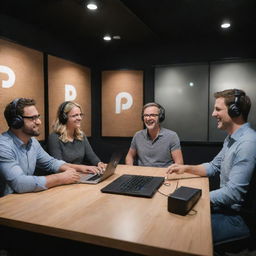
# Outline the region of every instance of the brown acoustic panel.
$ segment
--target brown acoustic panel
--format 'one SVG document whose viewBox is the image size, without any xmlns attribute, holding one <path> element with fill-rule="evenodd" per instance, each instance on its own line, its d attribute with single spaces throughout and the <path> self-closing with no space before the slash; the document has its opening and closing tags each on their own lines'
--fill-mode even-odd
<svg viewBox="0 0 256 256">
<path fill-rule="evenodd" d="M 135 132 L 143 128 L 143 123 L 141 119 L 141 112 L 143 104 L 143 71 L 127 70 L 120 71 L 103 71 L 102 74 L 102 136 L 121 137 L 132 137 Z"/>
<path fill-rule="evenodd" d="M 86 136 L 91 136 L 91 83 L 90 70 L 87 68 L 78 64 L 56 57 L 52 56 L 48 56 L 48 76 L 49 110 L 49 132 L 53 131 L 52 130 L 52 126 L 56 118 L 57 111 L 60 104 L 65 101 L 69 100 L 77 103 L 81 105 L 85 117 L 81 125 L 82 130 L 85 132 Z"/>
<path fill-rule="evenodd" d="M 0 39 L 0 110 L 0 133 L 8 129 L 8 127 L 3 114 L 6 105 L 16 98 L 22 97 L 35 99 L 37 104 L 36 105 L 38 111 L 41 115 L 42 119 L 41 118 L 42 123 L 40 131 L 40 136 L 36 138 L 40 140 L 45 140 L 44 103 L 44 88 L 43 65 L 43 53 L 37 51 L 11 42 L 4 40 Z"/>
</svg>

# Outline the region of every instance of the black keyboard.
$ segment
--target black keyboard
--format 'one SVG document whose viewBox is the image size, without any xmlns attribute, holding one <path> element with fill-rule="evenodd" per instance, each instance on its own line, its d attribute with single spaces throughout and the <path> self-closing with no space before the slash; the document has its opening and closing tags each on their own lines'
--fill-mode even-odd
<svg viewBox="0 0 256 256">
<path fill-rule="evenodd" d="M 134 176 L 127 182 L 123 182 L 125 183 L 120 184 L 121 191 L 125 192 L 132 191 L 138 191 L 147 184 L 150 183 L 153 178 L 152 176 Z"/>
</svg>

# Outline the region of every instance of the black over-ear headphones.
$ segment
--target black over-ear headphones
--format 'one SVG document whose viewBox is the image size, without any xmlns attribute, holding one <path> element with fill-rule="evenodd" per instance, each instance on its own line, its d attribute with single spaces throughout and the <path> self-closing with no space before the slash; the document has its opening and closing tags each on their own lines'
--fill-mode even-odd
<svg viewBox="0 0 256 256">
<path fill-rule="evenodd" d="M 22 117 L 23 116 L 17 115 L 17 106 L 21 98 L 17 98 L 13 100 L 10 104 L 10 119 L 8 123 L 8 125 L 12 128 L 16 129 L 20 129 L 24 124 L 24 121 Z"/>
<path fill-rule="evenodd" d="M 143 118 L 144 111 L 147 107 L 154 106 L 159 108 L 159 121 L 160 123 L 164 121 L 165 119 L 165 110 L 160 104 L 153 102 L 151 103 L 147 103 L 147 104 L 143 106 L 141 118 L 142 118 L 142 121 L 144 121 L 144 116 Z"/>
<path fill-rule="evenodd" d="M 66 124 L 68 120 L 68 117 L 66 113 L 65 112 L 65 108 L 68 103 L 70 103 L 70 101 L 66 101 L 62 103 L 59 108 L 58 115 L 59 120 L 61 124 Z"/>
<path fill-rule="evenodd" d="M 228 113 L 231 118 L 237 117 L 241 115 L 240 100 L 241 96 L 245 96 L 245 93 L 240 91 L 236 89 L 234 93 L 235 98 L 233 103 L 229 105 L 228 109 Z"/>
</svg>

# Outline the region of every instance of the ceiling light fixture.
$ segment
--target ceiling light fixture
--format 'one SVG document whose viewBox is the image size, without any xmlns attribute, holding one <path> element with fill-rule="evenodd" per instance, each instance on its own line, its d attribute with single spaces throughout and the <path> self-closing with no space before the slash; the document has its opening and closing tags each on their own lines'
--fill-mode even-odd
<svg viewBox="0 0 256 256">
<path fill-rule="evenodd" d="M 226 29 L 230 27 L 231 26 L 230 22 L 224 22 L 221 24 L 221 28 Z"/>
<path fill-rule="evenodd" d="M 107 35 L 106 35 L 102 38 L 106 41 L 111 41 L 111 36 Z"/>
<path fill-rule="evenodd" d="M 114 38 L 112 39 L 120 40 L 122 38 L 118 35 L 116 35 L 112 37 Z"/>
<path fill-rule="evenodd" d="M 97 10 L 98 7 L 95 3 L 91 2 L 87 4 L 87 8 L 90 10 Z"/>
</svg>

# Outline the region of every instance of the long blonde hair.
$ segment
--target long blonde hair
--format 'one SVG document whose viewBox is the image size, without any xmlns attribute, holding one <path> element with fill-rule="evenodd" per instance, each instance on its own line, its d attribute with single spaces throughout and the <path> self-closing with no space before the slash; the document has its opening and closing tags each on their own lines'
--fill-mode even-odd
<svg viewBox="0 0 256 256">
<path fill-rule="evenodd" d="M 80 109 L 82 113 L 82 111 L 81 106 L 77 103 L 69 101 L 66 101 L 61 104 L 58 109 L 56 118 L 55 122 L 52 127 L 54 132 L 59 135 L 59 139 L 65 143 L 69 141 L 68 139 L 67 128 L 66 122 L 63 121 L 63 115 L 67 121 L 67 116 L 70 111 L 75 107 L 81 108 Z M 76 128 L 74 134 L 74 138 L 78 140 L 83 140 L 84 136 L 84 135 L 83 131 L 79 128 Z"/>
</svg>

